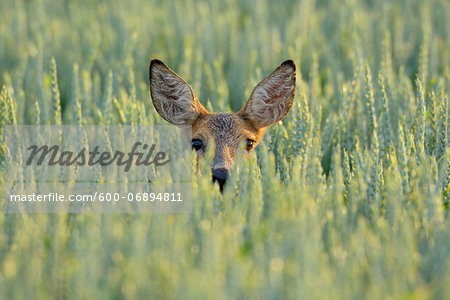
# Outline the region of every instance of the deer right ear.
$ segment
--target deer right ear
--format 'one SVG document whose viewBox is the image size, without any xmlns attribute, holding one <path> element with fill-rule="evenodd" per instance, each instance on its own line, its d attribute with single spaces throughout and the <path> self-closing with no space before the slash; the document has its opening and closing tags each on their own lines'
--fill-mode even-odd
<svg viewBox="0 0 450 300">
<path fill-rule="evenodd" d="M 255 128 L 260 129 L 270 126 L 283 119 L 287 114 L 292 106 L 295 94 L 296 70 L 295 64 L 291 59 L 284 62 L 275 70 L 256 86 L 247 102 L 238 113 L 238 115 L 252 123 Z"/>
<path fill-rule="evenodd" d="M 207 114 L 208 112 L 195 96 L 193 91 L 189 84 L 169 68 L 160 60 L 155 59 L 151 61 L 149 69 L 150 91 L 153 104 L 156 110 L 162 118 L 171 123 L 177 125 L 191 125 L 203 114 Z"/>
</svg>

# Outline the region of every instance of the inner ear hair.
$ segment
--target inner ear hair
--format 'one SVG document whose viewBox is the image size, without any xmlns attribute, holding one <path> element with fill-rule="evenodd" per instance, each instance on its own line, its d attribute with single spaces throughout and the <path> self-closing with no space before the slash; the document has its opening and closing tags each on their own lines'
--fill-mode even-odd
<svg viewBox="0 0 450 300">
<path fill-rule="evenodd" d="M 195 95 L 190 85 L 160 60 L 155 59 L 150 62 L 149 71 L 150 91 L 153 104 L 160 116 L 167 121 L 176 125 L 192 125 L 200 115 L 208 113 L 206 109 L 199 101 Z"/>
<path fill-rule="evenodd" d="M 243 118 L 251 122 L 254 127 L 258 129 L 267 127 L 272 125 L 283 119 L 287 114 L 292 106 L 295 94 L 296 70 L 295 63 L 291 60 L 287 60 L 278 67 L 255 87 L 248 101 L 238 113 Z"/>
</svg>

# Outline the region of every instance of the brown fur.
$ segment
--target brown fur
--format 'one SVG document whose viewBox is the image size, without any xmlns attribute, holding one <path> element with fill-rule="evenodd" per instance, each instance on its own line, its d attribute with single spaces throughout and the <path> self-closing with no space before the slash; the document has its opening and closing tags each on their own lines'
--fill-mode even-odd
<svg viewBox="0 0 450 300">
<path fill-rule="evenodd" d="M 250 140 L 254 141 L 253 148 L 261 141 L 266 127 L 273 125 L 284 118 L 291 108 L 295 93 L 295 64 L 290 60 L 284 62 L 275 70 L 255 87 L 249 99 L 238 113 L 210 113 L 198 100 L 189 84 L 159 60 L 152 60 L 149 68 L 151 97 L 155 108 L 162 118 L 171 123 L 178 125 L 192 125 L 192 139 L 200 139 L 204 145 L 198 152 L 200 158 L 206 149 L 214 144 L 213 179 L 215 170 L 219 170 L 224 174 L 228 174 L 232 167 L 241 141 Z M 226 175 L 221 184 L 221 190 L 226 179 Z"/>
<path fill-rule="evenodd" d="M 236 114 L 228 113 L 220 113 L 214 114 L 210 113 L 198 119 L 192 129 L 192 139 L 199 139 L 203 142 L 205 149 L 211 145 L 214 145 L 215 149 L 212 169 L 226 168 L 228 171 L 232 168 L 239 145 L 243 140 L 248 139 L 255 141 L 254 146 L 258 144 L 263 137 L 264 129 L 255 129 L 250 122 L 240 117 Z M 203 154 L 201 150 L 199 154 Z"/>
</svg>

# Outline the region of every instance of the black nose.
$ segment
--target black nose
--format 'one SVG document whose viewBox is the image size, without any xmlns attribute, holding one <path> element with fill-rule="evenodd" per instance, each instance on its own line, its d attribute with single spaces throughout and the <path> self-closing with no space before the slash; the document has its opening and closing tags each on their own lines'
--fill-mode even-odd
<svg viewBox="0 0 450 300">
<path fill-rule="evenodd" d="M 223 192 L 223 188 L 226 182 L 229 172 L 224 168 L 219 168 L 217 169 L 213 169 L 212 172 L 212 177 L 213 183 L 217 181 L 219 183 L 220 191 Z"/>
</svg>

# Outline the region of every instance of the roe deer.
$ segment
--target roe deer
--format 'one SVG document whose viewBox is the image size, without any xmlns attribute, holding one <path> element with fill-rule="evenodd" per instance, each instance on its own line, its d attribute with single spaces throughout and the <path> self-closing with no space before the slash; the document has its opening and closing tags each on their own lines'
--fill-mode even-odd
<svg viewBox="0 0 450 300">
<path fill-rule="evenodd" d="M 199 102 L 190 85 L 168 67 L 161 60 L 153 59 L 150 64 L 149 70 L 150 86 L 150 92 L 153 104 L 156 110 L 163 119 L 175 125 L 192 125 L 192 147 L 196 150 L 198 158 L 204 155 L 206 148 L 210 145 L 215 145 L 212 169 L 212 182 L 218 182 L 222 193 L 229 173 L 232 168 L 241 141 L 245 141 L 247 152 L 255 147 L 262 139 L 265 129 L 283 119 L 288 113 L 293 103 L 295 92 L 296 69 L 293 60 L 285 61 L 255 87 L 245 105 L 237 113 L 211 113 Z"/>
</svg>

